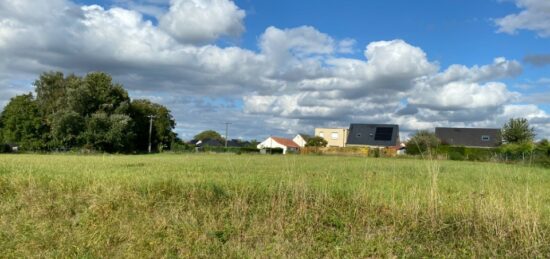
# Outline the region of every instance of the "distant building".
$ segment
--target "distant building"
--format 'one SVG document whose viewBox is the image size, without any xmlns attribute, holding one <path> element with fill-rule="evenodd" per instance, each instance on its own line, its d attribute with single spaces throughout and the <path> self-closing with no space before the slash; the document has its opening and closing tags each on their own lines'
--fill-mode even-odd
<svg viewBox="0 0 550 259">
<path fill-rule="evenodd" d="M 396 147 L 400 144 L 399 139 L 399 126 L 392 124 L 350 124 L 349 135 L 347 139 L 347 146 L 359 146 L 382 147 Z"/>
<path fill-rule="evenodd" d="M 435 133 L 438 139 L 440 139 L 441 143 L 453 146 L 478 147 L 496 147 L 500 145 L 502 141 L 501 136 L 501 130 L 494 128 L 458 128 L 438 127 L 435 129 Z"/>
<path fill-rule="evenodd" d="M 227 141 L 227 146 L 230 147 L 245 147 L 251 145 L 251 142 L 247 141 L 245 141 L 238 139 L 232 139 Z"/>
<path fill-rule="evenodd" d="M 268 149 L 280 148 L 283 150 L 283 154 L 287 154 L 289 152 L 295 152 L 299 151 L 300 147 L 297 143 L 290 139 L 277 137 L 270 137 L 263 141 L 259 144 L 257 146 L 258 149 Z"/>
<path fill-rule="evenodd" d="M 216 139 L 212 139 L 208 138 L 207 139 L 201 140 L 192 140 L 189 144 L 195 145 L 197 147 L 220 147 L 224 146 L 224 143 Z"/>
<path fill-rule="evenodd" d="M 321 137 L 325 139 L 327 142 L 327 146 L 330 147 L 345 147 L 348 137 L 348 129 L 344 128 L 316 128 L 315 131 L 315 136 Z"/>
<path fill-rule="evenodd" d="M 298 134 L 293 138 L 293 142 L 294 142 L 300 146 L 301 147 L 305 147 L 306 144 L 309 139 L 311 137 L 304 134 Z"/>
</svg>

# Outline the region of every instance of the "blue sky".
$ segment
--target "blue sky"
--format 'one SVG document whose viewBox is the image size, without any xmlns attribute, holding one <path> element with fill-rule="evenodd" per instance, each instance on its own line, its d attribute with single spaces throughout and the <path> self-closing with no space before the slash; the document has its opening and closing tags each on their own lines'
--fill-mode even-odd
<svg viewBox="0 0 550 259">
<path fill-rule="evenodd" d="M 111 73 L 116 81 L 123 83 L 134 98 L 150 98 L 171 108 L 178 123 L 177 130 L 184 139 L 199 131 L 211 128 L 221 131 L 224 121 L 233 120 L 236 138 L 259 138 L 273 134 L 287 136 L 300 132 L 310 132 L 317 126 L 346 126 L 353 122 L 398 123 L 405 134 L 421 129 L 432 129 L 436 126 L 499 127 L 510 117 L 526 116 L 537 129 L 540 138 L 550 136 L 550 2 L 542 0 L 341 1 L 174 0 L 77 0 L 53 0 L 45 5 L 29 0 L 6 0 L 0 7 L 0 50 L 7 57 L 1 65 L 5 73 L 0 73 L 0 102 L 5 103 L 9 96 L 32 89 L 30 82 L 46 69 L 81 74 L 99 69 Z M 49 8 L 53 11 L 65 10 L 56 16 L 39 15 Z M 13 33 L 18 28 L 28 28 L 27 33 Z"/>
</svg>

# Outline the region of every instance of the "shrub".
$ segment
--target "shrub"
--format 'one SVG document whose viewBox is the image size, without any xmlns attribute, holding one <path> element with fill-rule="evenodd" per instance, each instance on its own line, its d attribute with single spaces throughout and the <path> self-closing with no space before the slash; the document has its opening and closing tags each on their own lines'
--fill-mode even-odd
<svg viewBox="0 0 550 259">
<path fill-rule="evenodd" d="M 11 153 L 12 151 L 11 147 L 9 146 L 11 145 L 5 144 L 0 144 L 0 153 Z"/>
<path fill-rule="evenodd" d="M 459 152 L 455 151 L 450 151 L 448 154 L 449 159 L 452 160 L 461 161 L 465 159 L 465 156 Z"/>
<path fill-rule="evenodd" d="M 422 130 L 415 133 L 415 135 L 406 143 L 407 153 L 410 154 L 415 155 L 428 153 L 432 154 L 434 150 L 440 143 L 439 139 L 436 137 L 435 133 L 426 130 Z"/>
<path fill-rule="evenodd" d="M 319 136 L 315 136 L 308 139 L 306 145 L 304 146 L 309 147 L 326 147 L 328 143 L 325 139 Z"/>
</svg>

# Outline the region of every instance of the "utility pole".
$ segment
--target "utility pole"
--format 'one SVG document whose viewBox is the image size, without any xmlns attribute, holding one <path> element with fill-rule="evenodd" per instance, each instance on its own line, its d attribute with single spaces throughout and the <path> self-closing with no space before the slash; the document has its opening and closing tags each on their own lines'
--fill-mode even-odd
<svg viewBox="0 0 550 259">
<path fill-rule="evenodd" d="M 150 119 L 149 131 L 148 146 L 148 153 L 151 153 L 151 145 L 152 131 L 153 119 L 157 117 L 153 115 L 148 115 L 150 116 L 146 116 Z"/>
<path fill-rule="evenodd" d="M 225 146 L 226 150 L 228 146 L 228 129 L 229 125 L 230 125 L 233 123 L 225 122 L 225 127 L 226 125 L 225 132 Z"/>
</svg>

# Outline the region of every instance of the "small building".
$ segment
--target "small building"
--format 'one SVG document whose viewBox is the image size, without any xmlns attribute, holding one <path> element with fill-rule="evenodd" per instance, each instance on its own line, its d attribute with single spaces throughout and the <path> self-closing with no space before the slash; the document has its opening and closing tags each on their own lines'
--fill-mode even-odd
<svg viewBox="0 0 550 259">
<path fill-rule="evenodd" d="M 396 147 L 400 144 L 399 137 L 399 126 L 394 124 L 350 124 L 349 134 L 347 140 L 347 146 L 358 146 L 381 147 Z"/>
<path fill-rule="evenodd" d="M 310 136 L 303 134 L 297 134 L 293 139 L 293 141 L 301 147 L 305 147 L 307 143 L 308 139 L 309 141 Z"/>
<path fill-rule="evenodd" d="M 484 148 L 496 147 L 500 145 L 502 141 L 501 136 L 501 130 L 496 128 L 458 128 L 440 127 L 436 127 L 435 131 L 436 137 L 440 140 L 442 144 L 445 144 L 453 146 L 476 147 L 486 147 Z"/>
<path fill-rule="evenodd" d="M 250 145 L 251 143 L 249 141 L 245 141 L 238 139 L 232 139 L 227 141 L 227 145 L 228 147 L 239 148 L 245 147 Z M 225 144 L 224 142 L 223 144 Z"/>
<path fill-rule="evenodd" d="M 283 154 L 287 154 L 289 152 L 298 152 L 300 148 L 300 146 L 292 140 L 291 139 L 276 137 L 270 137 L 265 140 L 259 144 L 257 146 L 258 149 L 269 149 L 280 148 L 283 150 Z"/>
<path fill-rule="evenodd" d="M 345 147 L 347 143 L 348 136 L 348 132 L 349 132 L 347 128 L 316 128 L 315 131 L 315 136 L 321 137 L 325 139 L 327 142 L 327 146 L 330 147 Z"/>
<path fill-rule="evenodd" d="M 207 139 L 201 140 L 193 140 L 189 143 L 194 145 L 197 147 L 221 147 L 225 145 L 220 141 L 216 139 L 212 139 L 208 138 Z"/>
</svg>

